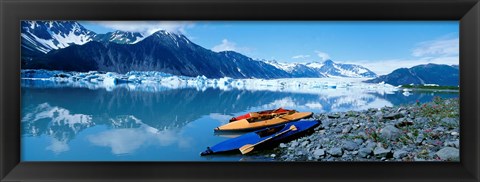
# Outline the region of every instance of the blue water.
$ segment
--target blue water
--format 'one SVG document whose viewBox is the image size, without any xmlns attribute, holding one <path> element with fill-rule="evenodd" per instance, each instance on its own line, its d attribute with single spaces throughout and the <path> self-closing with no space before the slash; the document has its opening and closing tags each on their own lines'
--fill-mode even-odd
<svg viewBox="0 0 480 182">
<path fill-rule="evenodd" d="M 302 111 L 311 111 L 316 113 L 366 109 L 405 104 L 409 103 L 430 101 L 435 96 L 446 98 L 458 97 L 458 92 L 412 92 L 412 95 L 406 96 L 399 92 L 389 94 L 348 92 L 341 94 L 334 89 L 319 93 L 294 93 L 263 91 L 230 90 L 226 91 L 210 88 L 202 91 L 193 88 L 156 90 L 138 90 L 121 87 L 112 89 L 43 86 L 31 82 L 22 84 L 21 161 L 231 161 L 270 160 L 266 157 L 253 155 L 245 156 L 239 154 L 202 157 L 198 154 L 213 145 L 236 135 L 216 135 L 212 129 L 226 123 L 231 117 L 253 111 L 282 107 Z"/>
</svg>

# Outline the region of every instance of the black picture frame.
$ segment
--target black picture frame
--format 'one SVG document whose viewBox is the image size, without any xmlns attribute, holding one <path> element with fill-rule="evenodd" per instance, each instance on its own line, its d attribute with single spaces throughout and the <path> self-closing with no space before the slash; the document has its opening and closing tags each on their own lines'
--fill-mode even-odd
<svg viewBox="0 0 480 182">
<path fill-rule="evenodd" d="M 123 180 L 142 181 L 146 180 L 159 181 L 243 181 L 247 180 L 266 181 L 463 181 L 480 181 L 479 139 L 480 97 L 480 4 L 478 0 L 294 0 L 141 0 L 35 0 L 0 0 L 1 31 L 0 68 L 0 177 L 1 181 L 86 181 L 93 180 L 116 181 Z M 460 57 L 461 149 L 461 162 L 420 162 L 410 163 L 388 162 L 383 163 L 367 162 L 234 162 L 20 162 L 20 20 L 460 20 Z"/>
</svg>

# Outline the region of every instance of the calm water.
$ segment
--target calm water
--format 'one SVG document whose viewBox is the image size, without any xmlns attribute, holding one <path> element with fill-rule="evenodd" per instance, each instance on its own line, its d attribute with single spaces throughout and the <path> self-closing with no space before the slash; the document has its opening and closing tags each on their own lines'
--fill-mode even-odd
<svg viewBox="0 0 480 182">
<path fill-rule="evenodd" d="M 32 82 L 23 82 L 22 87 L 22 161 L 216 161 L 267 160 L 261 156 L 221 155 L 202 157 L 198 154 L 206 148 L 233 136 L 215 135 L 213 128 L 226 123 L 231 117 L 253 111 L 282 107 L 302 111 L 311 111 L 315 113 L 354 110 L 361 110 L 409 103 L 430 101 L 434 96 L 440 96 L 445 98 L 458 97 L 458 93 L 438 92 L 413 92 L 408 97 L 399 92 L 388 94 L 345 89 L 327 89 L 314 93 L 294 93 L 263 91 L 230 90 L 226 91 L 211 88 L 199 90 L 193 88 L 177 89 L 157 89 L 153 90 L 122 87 L 110 89 L 98 88 L 60 87 Z"/>
</svg>

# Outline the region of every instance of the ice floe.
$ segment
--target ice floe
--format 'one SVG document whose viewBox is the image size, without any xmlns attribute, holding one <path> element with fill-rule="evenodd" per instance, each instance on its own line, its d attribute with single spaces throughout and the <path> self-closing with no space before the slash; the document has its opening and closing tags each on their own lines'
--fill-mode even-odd
<svg viewBox="0 0 480 182">
<path fill-rule="evenodd" d="M 242 90 L 286 92 L 301 93 L 321 93 L 334 91 L 338 93 L 345 92 L 359 91 L 363 93 L 367 92 L 371 92 L 383 94 L 391 94 L 400 88 L 384 83 L 374 84 L 361 82 L 366 78 L 345 78 L 341 77 L 321 78 L 294 78 L 272 79 L 235 79 L 227 77 L 214 79 L 203 76 L 191 77 L 174 75 L 160 72 L 150 71 L 132 71 L 125 74 L 110 72 L 91 71 L 89 72 L 69 72 L 42 70 L 21 70 L 22 86 L 41 87 L 79 87 L 93 89 L 103 88 L 107 90 L 111 90 L 117 88 L 126 88 L 132 90 L 150 91 L 154 92 L 172 89 L 187 88 L 195 88 L 198 90 L 204 90 L 207 88 L 215 88 L 223 90 L 237 89 Z"/>
</svg>

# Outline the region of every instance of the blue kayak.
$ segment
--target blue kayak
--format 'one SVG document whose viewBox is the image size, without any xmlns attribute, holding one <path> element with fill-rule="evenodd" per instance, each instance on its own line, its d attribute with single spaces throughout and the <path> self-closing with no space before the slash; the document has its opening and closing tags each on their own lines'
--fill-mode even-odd
<svg viewBox="0 0 480 182">
<path fill-rule="evenodd" d="M 207 147 L 207 150 L 201 153 L 202 156 L 207 155 L 219 153 L 239 151 L 239 148 L 248 144 L 255 144 L 268 138 L 273 137 L 261 145 L 273 144 L 297 136 L 310 130 L 319 125 L 319 122 L 315 120 L 300 120 L 302 121 L 291 122 L 279 125 L 274 126 L 259 130 L 251 132 L 245 134 L 219 143 L 211 147 Z M 297 130 L 289 130 L 294 125 Z"/>
</svg>

